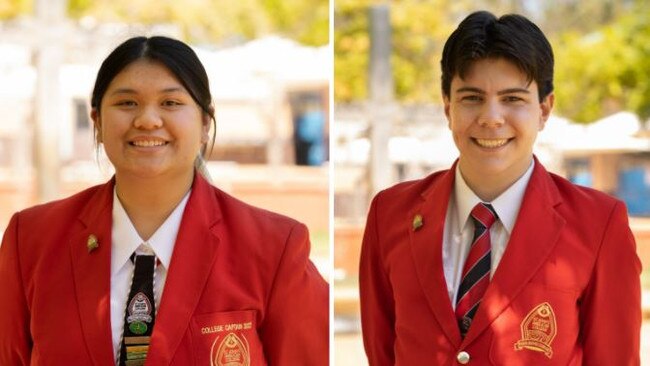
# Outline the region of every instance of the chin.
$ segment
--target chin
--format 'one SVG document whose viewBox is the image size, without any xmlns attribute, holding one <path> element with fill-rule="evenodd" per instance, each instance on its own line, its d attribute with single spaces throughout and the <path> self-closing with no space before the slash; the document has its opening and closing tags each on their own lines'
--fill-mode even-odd
<svg viewBox="0 0 650 366">
<path fill-rule="evenodd" d="M 491 175 L 500 174 L 508 170 L 508 168 L 512 166 L 512 161 L 506 160 L 502 158 L 494 157 L 476 157 L 478 158 L 468 159 L 465 165 L 473 171 L 478 174 L 485 175 Z"/>
<path fill-rule="evenodd" d="M 136 167 L 131 167 L 123 169 L 116 169 L 117 174 L 125 176 L 130 176 L 140 178 L 153 178 L 164 174 L 166 171 L 165 169 L 161 169 L 157 167 L 147 166 L 138 166 Z"/>
</svg>

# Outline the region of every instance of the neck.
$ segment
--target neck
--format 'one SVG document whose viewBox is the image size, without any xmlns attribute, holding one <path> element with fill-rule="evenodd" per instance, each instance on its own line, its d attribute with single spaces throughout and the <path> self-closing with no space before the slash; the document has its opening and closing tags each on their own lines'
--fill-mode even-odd
<svg viewBox="0 0 650 366">
<path fill-rule="evenodd" d="M 526 160 L 502 172 L 485 172 L 478 169 L 465 168 L 461 158 L 458 165 L 460 172 L 468 187 L 484 202 L 491 202 L 497 198 L 525 174 L 530 165 L 531 160 Z"/>
<path fill-rule="evenodd" d="M 187 174 L 171 178 L 147 178 L 116 174 L 115 181 L 117 196 L 138 233 L 143 240 L 148 240 L 163 223 L 180 202 L 191 187 L 195 173 L 191 171 Z"/>
</svg>

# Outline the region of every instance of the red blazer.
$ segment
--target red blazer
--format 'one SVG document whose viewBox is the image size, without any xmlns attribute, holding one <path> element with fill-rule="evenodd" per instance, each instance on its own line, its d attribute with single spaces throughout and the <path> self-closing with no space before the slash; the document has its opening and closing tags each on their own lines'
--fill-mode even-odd
<svg viewBox="0 0 650 366">
<path fill-rule="evenodd" d="M 469 358 L 472 365 L 618 365 L 638 365 L 641 318 L 640 291 L 640 265 L 623 203 L 595 190 L 576 186 L 562 178 L 548 172 L 536 161 L 509 243 L 465 338 L 461 338 L 449 297 L 443 272 L 442 246 L 444 222 L 454 180 L 454 169 L 435 173 L 422 180 L 399 184 L 378 194 L 372 202 L 363 241 L 360 270 L 360 292 L 364 342 L 370 365 L 458 365 L 457 359 Z M 421 225 L 413 218 L 421 214 Z"/>
<path fill-rule="evenodd" d="M 309 239 L 306 227 L 292 219 L 247 205 L 211 186 L 196 174 L 191 195 L 183 215 L 151 341 L 147 365 L 222 365 L 228 351 L 242 366 L 269 365 L 328 365 L 328 286 L 308 259 Z M 71 365 L 115 365 L 110 325 L 110 272 L 113 181 L 63 200 L 31 208 L 13 215 L 0 248 L 0 365 Z M 99 247 L 90 253 L 86 243 L 92 233 L 98 238 Z"/>
</svg>

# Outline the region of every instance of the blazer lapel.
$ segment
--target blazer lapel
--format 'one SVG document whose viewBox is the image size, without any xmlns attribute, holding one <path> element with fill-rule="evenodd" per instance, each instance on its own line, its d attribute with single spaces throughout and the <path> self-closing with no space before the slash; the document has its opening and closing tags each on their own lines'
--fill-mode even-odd
<svg viewBox="0 0 650 366">
<path fill-rule="evenodd" d="M 463 342 L 463 346 L 470 343 L 495 320 L 518 294 L 546 260 L 551 251 L 556 245 L 565 221 L 555 210 L 555 206 L 561 203 L 561 198 L 548 173 L 535 158 L 535 167 L 524 196 L 518 218 L 503 256 L 481 303 L 467 335 Z"/>
<path fill-rule="evenodd" d="M 70 238 L 70 250 L 76 295 L 82 328 L 88 350 L 95 365 L 115 365 L 114 358 L 110 317 L 110 272 L 111 250 L 111 229 L 113 181 L 98 188 L 79 216 L 80 223 L 73 228 Z M 95 236 L 99 245 L 91 251 L 88 247 L 88 242 L 91 235 Z"/>
<path fill-rule="evenodd" d="M 429 304 L 440 326 L 452 345 L 456 347 L 460 344 L 461 338 L 449 297 L 443 269 L 442 250 L 443 235 L 447 209 L 453 186 L 456 163 L 454 166 L 433 183 L 421 196 L 421 200 L 409 214 L 405 223 L 409 234 L 415 268 L 422 288 Z M 413 223 L 415 215 L 421 215 L 423 224 L 417 229 Z"/>
<path fill-rule="evenodd" d="M 152 337 L 147 364 L 152 365 L 169 365 L 190 323 L 191 317 L 202 293 L 215 260 L 219 241 L 215 224 L 222 218 L 213 189 L 200 175 L 196 174 L 194 180 L 191 196 L 185 209 L 173 253 L 160 305 L 160 309 L 157 313 L 156 323 Z"/>
</svg>

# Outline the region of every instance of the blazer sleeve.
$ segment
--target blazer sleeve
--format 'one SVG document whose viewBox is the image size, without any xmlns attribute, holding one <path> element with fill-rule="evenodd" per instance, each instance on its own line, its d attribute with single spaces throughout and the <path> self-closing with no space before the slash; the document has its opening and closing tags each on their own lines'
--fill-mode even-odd
<svg viewBox="0 0 650 366">
<path fill-rule="evenodd" d="M 639 365 L 641 314 L 641 291 L 640 280 L 641 264 L 636 252 L 636 245 L 628 223 L 626 210 L 622 202 L 617 202 L 613 209 L 606 227 L 590 280 L 581 303 L 581 332 L 584 344 L 584 365 Z"/>
<path fill-rule="evenodd" d="M 30 320 L 21 272 L 18 242 L 18 214 L 14 214 L 5 232 L 0 249 L 0 365 L 29 365 L 31 356 L 31 337 L 29 328 Z"/>
<path fill-rule="evenodd" d="M 360 263 L 359 283 L 360 291 L 361 319 L 364 345 L 370 366 L 394 365 L 394 351 L 395 336 L 394 323 L 395 319 L 393 293 L 391 285 L 385 268 L 377 230 L 377 217 L 378 195 L 373 200 L 369 212 L 363 238 Z"/>
<path fill-rule="evenodd" d="M 289 233 L 275 278 L 267 306 L 267 313 L 260 334 L 269 365 L 294 365 L 325 366 L 329 365 L 329 288 L 309 258 L 310 242 L 307 228 L 302 224 L 296 224 Z"/>
</svg>

